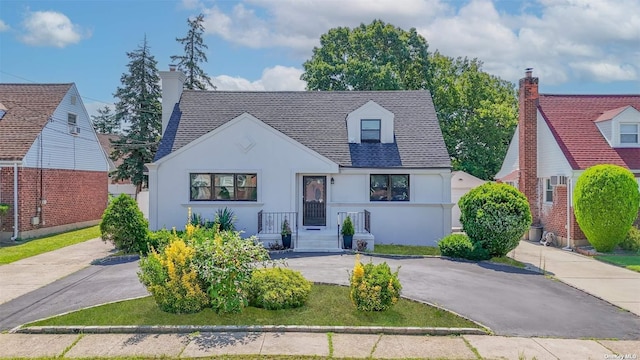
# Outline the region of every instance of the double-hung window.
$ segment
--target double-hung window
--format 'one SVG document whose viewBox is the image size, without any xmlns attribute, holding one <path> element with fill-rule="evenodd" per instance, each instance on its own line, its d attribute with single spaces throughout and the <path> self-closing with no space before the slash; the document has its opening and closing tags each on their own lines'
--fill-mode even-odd
<svg viewBox="0 0 640 360">
<path fill-rule="evenodd" d="M 370 201 L 409 201 L 409 175 L 390 175 L 372 174 L 370 177 Z"/>
<path fill-rule="evenodd" d="M 257 174 L 221 173 L 190 173 L 190 200 L 195 201 L 257 201 Z"/>
<path fill-rule="evenodd" d="M 620 144 L 638 144 L 638 124 L 620 124 Z"/>
<path fill-rule="evenodd" d="M 551 184 L 551 180 L 547 178 L 546 180 L 545 178 L 545 202 L 552 203 L 553 201 L 553 185 Z"/>
<path fill-rule="evenodd" d="M 375 142 L 379 143 L 381 140 L 381 119 L 361 119 L 361 142 Z"/>
</svg>

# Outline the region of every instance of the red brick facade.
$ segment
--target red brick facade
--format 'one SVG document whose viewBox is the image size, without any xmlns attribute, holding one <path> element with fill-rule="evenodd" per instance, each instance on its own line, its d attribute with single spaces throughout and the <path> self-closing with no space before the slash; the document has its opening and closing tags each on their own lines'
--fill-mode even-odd
<svg viewBox="0 0 640 360">
<path fill-rule="evenodd" d="M 519 163 L 518 189 L 528 198 L 532 214 L 534 223 L 540 222 L 540 215 L 538 212 L 537 200 L 539 197 L 537 171 L 537 120 L 538 90 L 538 77 L 532 77 L 531 71 L 527 71 L 525 78 L 521 79 L 519 83 Z"/>
<path fill-rule="evenodd" d="M 544 230 L 552 232 L 557 236 L 566 240 L 562 244 L 566 244 L 567 232 L 566 228 L 567 222 L 567 185 L 558 185 L 553 188 L 553 203 L 544 203 L 541 195 L 539 198 L 539 205 L 541 210 L 540 223 L 544 226 Z M 583 240 L 585 237 L 575 219 L 575 216 L 573 212 L 573 207 L 571 207 L 570 240 Z"/>
<path fill-rule="evenodd" d="M 84 222 L 100 219 L 107 205 L 107 195 L 108 177 L 107 172 L 51 169 L 23 168 L 18 167 L 19 205 L 19 233 L 39 229 Z M 8 214 L 2 220 L 0 231 L 13 232 L 13 194 L 14 182 L 13 167 L 0 168 L 0 198 L 2 202 L 10 204 L 11 208 Z M 32 217 L 39 217 L 40 225 L 32 225 Z M 42 205 L 40 199 L 44 200 Z"/>
</svg>

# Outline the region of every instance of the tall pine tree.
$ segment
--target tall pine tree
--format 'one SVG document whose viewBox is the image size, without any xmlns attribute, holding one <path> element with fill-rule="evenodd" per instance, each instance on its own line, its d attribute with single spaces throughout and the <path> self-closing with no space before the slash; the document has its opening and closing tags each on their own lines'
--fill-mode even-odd
<svg viewBox="0 0 640 360">
<path fill-rule="evenodd" d="M 208 75 L 200 68 L 199 64 L 208 61 L 204 50 L 209 48 L 203 41 L 204 25 L 203 27 L 204 18 L 204 14 L 199 14 L 196 18 L 187 20 L 189 28 L 187 35 L 183 38 L 176 38 L 176 41 L 184 45 L 184 55 L 175 55 L 171 56 L 171 61 L 176 62 L 177 68 L 185 73 L 186 79 L 184 85 L 186 89 L 206 90 L 208 85 L 210 89 L 216 89 Z"/>
<path fill-rule="evenodd" d="M 114 160 L 121 158 L 123 161 L 116 171 L 116 179 L 130 179 L 139 192 L 148 180 L 144 173 L 144 164 L 152 162 L 156 152 L 161 135 L 161 102 L 160 79 L 157 68 L 157 62 L 151 54 L 145 35 L 143 43 L 135 51 L 126 53 L 129 59 L 128 68 L 128 73 L 123 73 L 121 80 L 122 86 L 117 88 L 114 96 L 119 99 L 116 105 L 116 117 L 119 122 L 124 122 L 130 126 L 121 139 L 113 142 L 114 151 L 110 157 Z"/>
<path fill-rule="evenodd" d="M 119 133 L 120 124 L 116 116 L 106 104 L 103 108 L 97 109 L 98 115 L 91 115 L 93 125 L 95 129 L 98 133 L 107 134 L 115 134 Z"/>
</svg>

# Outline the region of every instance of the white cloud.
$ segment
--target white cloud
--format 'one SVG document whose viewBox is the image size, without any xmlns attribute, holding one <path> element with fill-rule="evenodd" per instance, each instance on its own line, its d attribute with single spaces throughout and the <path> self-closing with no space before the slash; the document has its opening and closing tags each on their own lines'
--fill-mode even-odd
<svg viewBox="0 0 640 360">
<path fill-rule="evenodd" d="M 182 0 L 181 4 L 184 9 L 192 10 L 198 8 L 202 6 L 202 5 L 199 0 Z"/>
<path fill-rule="evenodd" d="M 277 66 L 265 69 L 260 79 L 255 81 L 251 81 L 240 77 L 234 77 L 226 75 L 222 75 L 213 77 L 213 82 L 218 90 L 235 91 L 301 91 L 305 89 L 306 85 L 304 81 L 300 80 L 300 76 L 303 72 L 301 69 L 277 65 Z"/>
<path fill-rule="evenodd" d="M 29 12 L 23 22 L 23 26 L 26 32 L 21 36 L 21 40 L 27 44 L 37 46 L 52 46 L 60 48 L 77 43 L 84 38 L 90 37 L 90 33 L 83 30 L 77 25 L 73 24 L 67 16 L 59 12 L 51 11 L 36 11 L 34 12 Z"/>
<path fill-rule="evenodd" d="M 545 83 L 558 84 L 579 79 L 589 81 L 636 80 L 640 78 L 640 64 L 638 50 L 640 40 L 640 0 L 538 0 L 537 4 L 523 1 L 519 9 L 509 5 L 509 12 L 500 6 L 506 3 L 493 0 L 465 0 L 458 2 L 443 0 L 406 0 L 400 5 L 397 0 L 327 0 L 323 1 L 245 0 L 226 12 L 215 6 L 206 10 L 206 32 L 236 44 L 252 48 L 282 47 L 291 49 L 301 59 L 310 58 L 313 47 L 319 44 L 320 35 L 337 26 L 354 27 L 377 18 L 404 29 L 414 27 L 427 39 L 431 51 L 438 49 L 445 55 L 476 57 L 484 62 L 486 71 L 512 81 L 522 77 L 524 68 L 533 66 L 535 75 L 544 78 Z"/>
<path fill-rule="evenodd" d="M 6 31 L 10 29 L 10 27 L 2 20 L 0 20 L 0 32 Z"/>
</svg>

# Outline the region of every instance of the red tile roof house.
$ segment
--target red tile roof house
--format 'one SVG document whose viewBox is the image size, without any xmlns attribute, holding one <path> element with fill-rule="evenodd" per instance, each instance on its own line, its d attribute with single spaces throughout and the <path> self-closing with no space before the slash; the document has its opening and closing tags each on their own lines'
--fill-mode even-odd
<svg viewBox="0 0 640 360">
<path fill-rule="evenodd" d="M 91 225 L 98 223 L 107 203 L 108 165 L 75 84 L 0 84 L 0 102 L 2 106 L 0 121 L 0 202 L 10 205 L 9 213 L 2 218 L 0 224 L 0 240 L 8 241 L 38 236 Z"/>
<path fill-rule="evenodd" d="M 514 185 L 528 197 L 535 224 L 539 224 L 559 237 L 560 245 L 580 246 L 588 244 L 575 219 L 572 204 L 573 189 L 580 174 L 589 167 L 599 164 L 615 164 L 631 170 L 639 178 L 640 171 L 640 95 L 554 95 L 538 93 L 538 77 L 532 77 L 531 71 L 527 71 L 526 75 L 519 83 L 519 122 L 501 169 L 495 178 L 500 181 Z"/>
<path fill-rule="evenodd" d="M 293 248 L 298 251 L 341 251 L 338 227 L 347 215 L 351 216 L 355 227 L 354 245 L 365 239 L 371 248 L 374 242 L 413 245 L 436 245 L 437 241 L 451 232 L 451 166 L 429 91 L 362 91 L 235 92 L 183 90 L 184 75 L 179 71 L 161 71 L 163 94 L 163 136 L 154 162 L 149 164 L 149 222 L 152 230 L 184 226 L 188 209 L 211 220 L 216 209 L 228 207 L 237 215 L 236 229 L 244 231 L 246 236 L 256 234 L 263 243 L 279 242 L 283 218 L 291 224 Z"/>
</svg>

